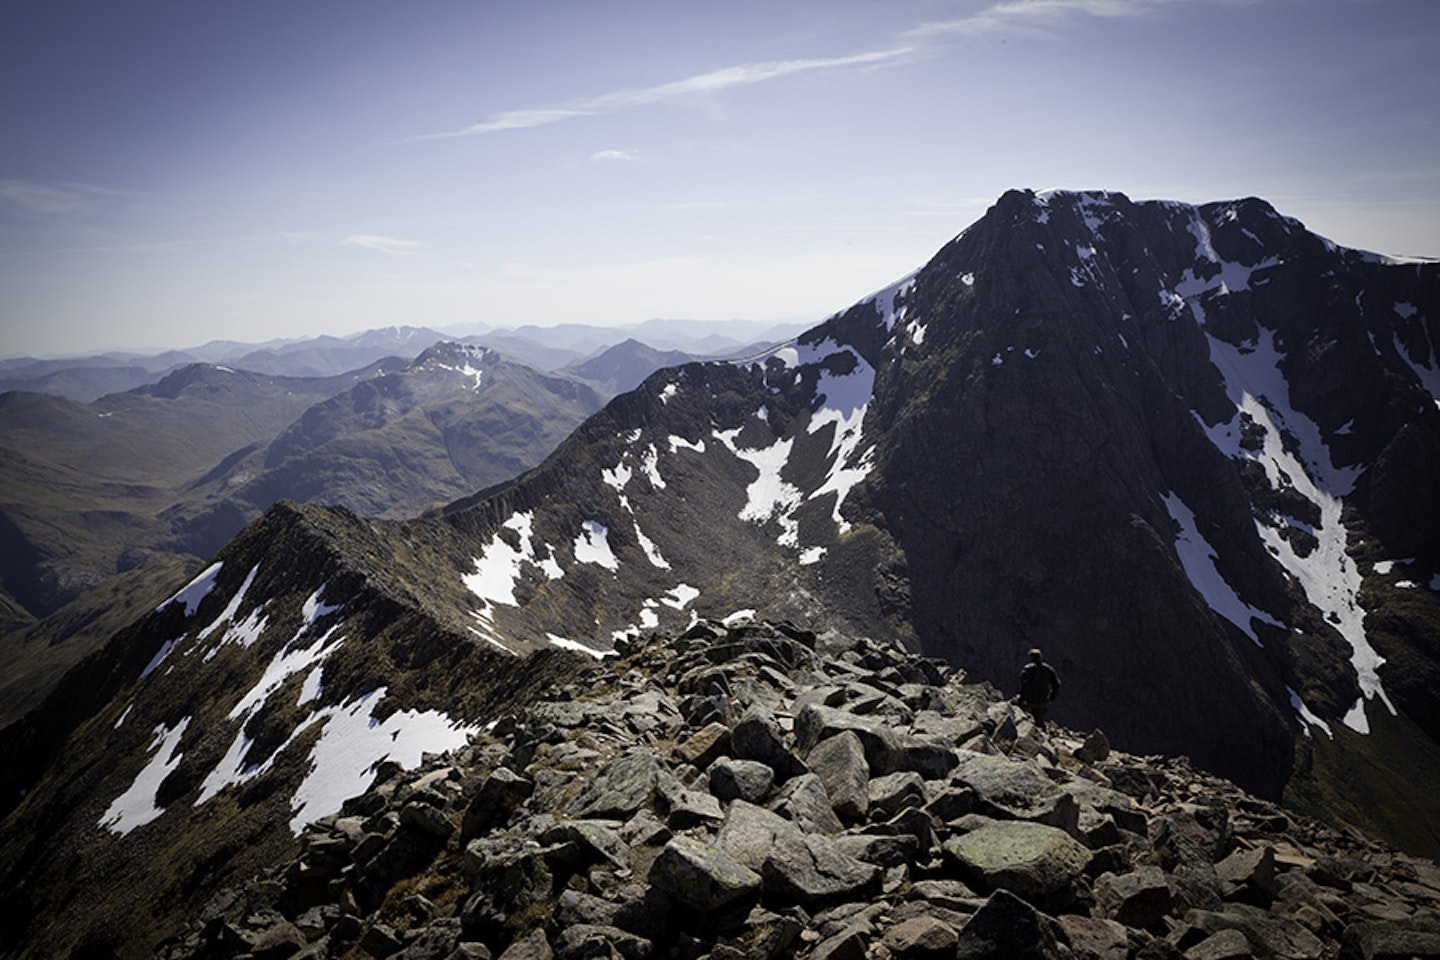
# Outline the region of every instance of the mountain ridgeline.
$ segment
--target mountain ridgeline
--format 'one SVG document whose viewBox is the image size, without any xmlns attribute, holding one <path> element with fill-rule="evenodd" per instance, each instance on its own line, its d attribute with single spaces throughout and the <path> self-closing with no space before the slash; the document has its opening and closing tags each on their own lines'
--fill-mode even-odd
<svg viewBox="0 0 1440 960">
<path fill-rule="evenodd" d="M 1440 851 L 1440 280 L 1440 264 L 1396 261 L 1335 246 L 1256 199 L 1202 206 L 1129 200 L 1120 194 L 1013 191 L 911 276 L 755 358 L 662 369 L 585 421 L 538 467 L 414 520 L 364 519 L 343 509 L 280 503 L 216 554 L 206 570 L 69 674 L 43 706 L 0 734 L 5 822 L 1 892 L 8 915 L 25 917 L 5 947 L 101 930 L 103 911 L 74 888 L 150 877 L 176 911 L 154 919 L 153 934 L 204 898 L 192 878 L 234 883 L 366 785 L 376 764 L 453 748 L 549 682 L 622 641 L 744 611 L 814 632 L 872 639 L 945 660 L 1009 692 L 1029 647 L 1042 647 L 1065 683 L 1052 716 L 1073 729 L 1099 728 L 1128 752 L 1180 754 L 1264 797 L 1365 827 L 1420 854 Z"/>
</svg>

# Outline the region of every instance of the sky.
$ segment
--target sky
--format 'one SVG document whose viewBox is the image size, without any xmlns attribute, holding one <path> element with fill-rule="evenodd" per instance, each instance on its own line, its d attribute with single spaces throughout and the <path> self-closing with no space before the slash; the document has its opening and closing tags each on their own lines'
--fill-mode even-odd
<svg viewBox="0 0 1440 960">
<path fill-rule="evenodd" d="M 0 356 L 181 348 L 219 339 L 259 342 L 396 325 L 634 324 L 654 317 L 816 322 L 916 269 L 1010 188 L 1112 189 L 1140 198 L 1203 202 L 1258 195 L 1338 244 L 1395 255 L 1440 257 L 1440 2 L 1420 0 L 733 0 L 726 3 L 394 0 L 9 0 L 0 30 Z"/>
</svg>

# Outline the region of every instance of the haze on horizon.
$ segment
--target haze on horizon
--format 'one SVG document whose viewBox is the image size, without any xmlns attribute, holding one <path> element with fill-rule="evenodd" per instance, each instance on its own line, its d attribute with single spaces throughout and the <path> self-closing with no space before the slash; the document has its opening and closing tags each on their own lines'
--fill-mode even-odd
<svg viewBox="0 0 1440 960">
<path fill-rule="evenodd" d="M 8 10 L 0 50 L 0 356 L 188 347 L 218 338 L 251 342 L 394 325 L 633 323 L 656 317 L 814 322 L 915 269 L 1010 187 L 1102 189 L 1195 203 L 1257 195 L 1339 244 L 1400 256 L 1440 256 L 1440 5 L 1426 0 L 915 0 L 725 4 L 384 2 L 208 5 L 143 0 L 130 4 L 17 2 Z"/>
</svg>

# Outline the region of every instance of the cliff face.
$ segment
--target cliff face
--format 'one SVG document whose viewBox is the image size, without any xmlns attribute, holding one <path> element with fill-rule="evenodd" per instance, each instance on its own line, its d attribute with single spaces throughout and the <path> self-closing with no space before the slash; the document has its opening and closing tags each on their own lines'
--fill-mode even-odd
<svg viewBox="0 0 1440 960">
<path fill-rule="evenodd" d="M 681 635 L 621 646 L 621 655 L 413 772 L 382 768 L 370 789 L 304 831 L 296 858 L 222 892 L 156 950 L 166 960 L 250 956 L 497 957 L 923 958 L 1334 957 L 1428 956 L 1440 949 L 1440 868 L 1295 815 L 1181 762 L 1111 751 L 1103 735 L 1042 727 L 987 685 L 967 683 L 963 672 L 871 642 L 819 637 L 785 624 L 703 622 Z"/>
</svg>

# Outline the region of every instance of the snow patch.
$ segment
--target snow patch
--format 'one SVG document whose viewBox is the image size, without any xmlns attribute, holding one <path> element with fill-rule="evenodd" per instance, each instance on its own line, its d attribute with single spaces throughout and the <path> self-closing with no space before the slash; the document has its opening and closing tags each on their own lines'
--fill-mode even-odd
<svg viewBox="0 0 1440 960">
<path fill-rule="evenodd" d="M 465 586 L 485 603 L 483 609 L 475 614 L 490 621 L 494 604 L 517 605 L 514 589 L 526 569 L 534 570 L 552 581 L 562 578 L 565 574 L 551 554 L 543 561 L 538 559 L 533 532 L 533 512 L 516 513 L 502 525 L 502 531 L 508 529 L 518 535 L 518 546 L 513 546 L 497 531 L 474 561 L 475 571 L 461 578 Z"/>
<path fill-rule="evenodd" d="M 1230 421 L 1205 429 L 1215 447 L 1231 458 L 1248 458 L 1261 464 L 1273 489 L 1292 490 L 1319 508 L 1321 523 L 1311 531 L 1319 544 L 1302 558 L 1282 533 L 1284 521 L 1278 517 L 1256 522 L 1257 531 L 1269 551 L 1298 582 L 1310 603 L 1320 610 L 1352 648 L 1352 661 L 1362 694 L 1343 722 L 1360 733 L 1369 733 L 1362 702 L 1377 696 L 1395 713 L 1376 672 L 1384 660 L 1369 643 L 1364 626 L 1364 612 L 1358 601 L 1361 579 L 1357 564 L 1347 551 L 1348 533 L 1342 522 L 1343 496 L 1351 491 L 1360 467 L 1336 468 L 1316 423 L 1292 408 L 1288 384 L 1279 368 L 1280 355 L 1274 348 L 1272 331 L 1262 331 L 1261 341 L 1245 351 L 1207 333 L 1212 364 L 1220 371 L 1237 413 Z M 1263 446 L 1258 452 L 1242 447 L 1242 413 L 1264 432 Z M 1282 431 L 1295 439 L 1299 457 L 1286 448 Z"/>
<path fill-rule="evenodd" d="M 666 404 L 678 394 L 679 389 L 678 384 L 671 382 L 666 385 L 662 390 L 659 397 L 662 402 Z"/>
<path fill-rule="evenodd" d="M 143 680 L 158 668 L 173 650 L 181 638 L 177 638 L 165 642 L 142 671 L 138 679 Z"/>
<path fill-rule="evenodd" d="M 156 608 L 157 613 L 174 603 L 182 603 L 185 608 L 185 617 L 193 616 L 202 600 L 214 589 L 216 577 L 222 568 L 224 562 L 216 562 L 203 571 L 179 591 Z"/>
<path fill-rule="evenodd" d="M 290 821 L 291 831 L 298 836 L 307 823 L 339 811 L 345 799 L 362 793 L 370 783 L 373 770 L 381 763 L 390 759 L 409 769 L 418 765 L 425 753 L 441 753 L 462 747 L 481 728 L 458 723 L 438 711 L 397 711 L 381 721 L 372 716 L 388 689 L 382 686 L 354 702 L 319 711 L 297 729 L 296 734 L 313 723 L 324 723 L 323 732 L 310 753 L 311 771 L 295 793 L 291 805 L 294 815 Z"/>
<path fill-rule="evenodd" d="M 322 598 L 328 586 L 322 585 L 309 596 L 302 606 L 302 617 L 306 626 L 312 626 L 320 619 L 340 610 L 342 606 L 325 604 Z"/>
<path fill-rule="evenodd" d="M 1306 706 L 1298 693 L 1293 689 L 1287 687 L 1292 707 L 1304 725 L 1302 728 L 1306 736 L 1310 736 L 1309 726 L 1315 726 L 1323 730 L 1328 738 L 1333 739 L 1333 733 L 1328 723 L 1316 715 Z"/>
<path fill-rule="evenodd" d="M 682 610 L 700 595 L 700 590 L 692 586 L 682 583 L 670 590 L 660 602 L 677 610 Z"/>
<path fill-rule="evenodd" d="M 692 442 L 683 437 L 675 435 L 668 436 L 668 442 L 672 453 L 676 452 L 680 449 L 687 449 L 702 454 L 705 452 L 706 447 L 703 439 L 698 441 Z"/>
<path fill-rule="evenodd" d="M 552 633 L 546 633 L 547 638 L 551 644 L 557 647 L 580 653 L 599 659 L 616 655 L 614 651 L 607 651 L 595 649 L 580 642 L 560 637 Z"/>
<path fill-rule="evenodd" d="M 735 440 L 741 429 L 737 428 L 729 431 L 717 431 L 714 437 L 729 448 L 734 455 L 748 462 L 757 469 L 759 475 L 747 488 L 747 501 L 738 514 L 740 520 L 759 522 L 774 519 L 783 528 L 778 540 L 781 545 L 798 547 L 798 524 L 791 514 L 802 502 L 803 496 L 800 490 L 782 479 L 781 472 L 787 463 L 793 444 L 792 439 L 780 439 L 770 446 L 756 449 L 740 448 Z"/>
<path fill-rule="evenodd" d="M 155 803 L 158 790 L 165 779 L 178 765 L 184 754 L 175 753 L 182 737 L 192 718 L 186 717 L 174 729 L 162 724 L 155 726 L 154 735 L 148 749 L 155 754 L 151 760 L 139 773 L 129 788 L 114 800 L 99 821 L 99 826 L 121 836 L 155 820 L 165 811 Z"/>
<path fill-rule="evenodd" d="M 220 615 L 198 634 L 199 640 L 204 640 L 226 623 L 231 621 L 236 615 L 244 599 L 258 572 L 258 563 L 249 572 L 240 588 Z"/>
<path fill-rule="evenodd" d="M 611 548 L 608 539 L 608 529 L 596 520 L 585 520 L 582 525 L 582 530 L 573 544 L 576 562 L 596 564 L 612 571 L 618 571 L 618 561 Z"/>
<path fill-rule="evenodd" d="M 1174 544 L 1177 554 L 1190 581 L 1213 611 L 1239 628 L 1258 646 L 1264 647 L 1254 630 L 1252 620 L 1256 619 L 1276 627 L 1285 626 L 1265 612 L 1244 601 L 1224 578 L 1217 565 L 1218 554 L 1198 530 L 1195 515 L 1173 491 L 1163 498 L 1170 515 L 1181 528 Z"/>
</svg>

